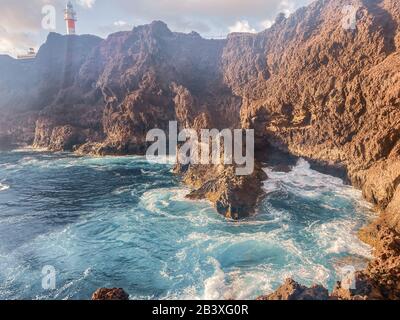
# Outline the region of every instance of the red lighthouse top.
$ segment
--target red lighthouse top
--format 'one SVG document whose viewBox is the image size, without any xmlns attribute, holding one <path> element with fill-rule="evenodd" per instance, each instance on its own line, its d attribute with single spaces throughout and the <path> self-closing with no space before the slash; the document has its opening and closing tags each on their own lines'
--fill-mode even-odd
<svg viewBox="0 0 400 320">
<path fill-rule="evenodd" d="M 76 13 L 73 8 L 71 1 L 69 1 L 66 6 L 66 8 L 64 11 L 64 20 L 66 21 L 67 27 L 67 34 L 72 35 L 70 34 L 75 34 L 75 22 L 77 21 L 76 14 Z"/>
</svg>

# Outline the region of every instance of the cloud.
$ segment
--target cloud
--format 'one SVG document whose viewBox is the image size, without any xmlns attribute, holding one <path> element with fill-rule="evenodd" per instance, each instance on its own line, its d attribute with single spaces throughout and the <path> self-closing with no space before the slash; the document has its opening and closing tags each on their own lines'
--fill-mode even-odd
<svg viewBox="0 0 400 320">
<path fill-rule="evenodd" d="M 16 33 L 7 31 L 5 28 L 0 27 L 0 54 L 10 54 L 15 55 L 26 53 L 27 48 L 31 47 L 35 48 L 37 47 L 37 43 L 34 38 L 34 35 L 27 33 L 22 33 L 20 32 Z"/>
<path fill-rule="evenodd" d="M 296 7 L 296 6 L 294 1 L 286 0 L 281 0 L 280 4 L 279 5 L 279 10 L 285 14 L 286 16 L 287 17 L 295 11 Z"/>
<path fill-rule="evenodd" d="M 79 19 L 77 29 L 79 33 L 90 33 L 105 36 L 113 32 L 132 29 L 134 25 L 144 24 L 156 20 L 161 20 L 167 23 L 172 30 L 183 32 L 197 31 L 206 37 L 221 36 L 226 36 L 228 32 L 257 32 L 269 27 L 279 13 L 284 12 L 287 16 L 300 6 L 309 4 L 312 0 L 187 0 L 119 0 L 107 1 L 85 0 L 73 0 Z M 11 47 L 17 50 L 24 50 L 35 43 L 37 47 L 45 38 L 49 31 L 41 28 L 42 15 L 41 11 L 44 5 L 53 5 L 57 13 L 57 31 L 61 33 L 65 32 L 65 25 L 63 19 L 63 13 L 67 0 L 1 0 L 0 15 L 0 28 L 2 32 L 0 46 L 0 51 L 8 51 Z"/>
<path fill-rule="evenodd" d="M 241 20 L 243 21 L 237 21 L 236 24 L 230 27 L 229 28 L 229 32 L 232 33 L 236 32 L 249 33 L 255 33 L 257 32 L 256 29 L 250 27 L 249 22 L 245 20 Z"/>
<path fill-rule="evenodd" d="M 42 13 L 42 9 L 45 5 L 52 4 L 61 11 L 65 4 L 65 0 L 55 0 L 51 1 L 43 0 L 23 0 L 19 1 L 11 0 L 1 0 L 0 15 L 0 52 L 6 53 L 14 55 L 21 53 L 25 53 L 29 47 L 38 47 L 41 40 L 40 33 L 47 33 L 47 31 L 42 29 L 42 21 L 43 17 Z"/>
<path fill-rule="evenodd" d="M 102 36 L 103 37 L 107 37 L 109 34 L 121 31 L 128 31 L 133 29 L 133 24 L 131 24 L 123 20 L 117 20 L 111 24 L 98 27 L 98 35 Z"/>
<path fill-rule="evenodd" d="M 187 0 L 183 1 L 179 0 L 138 0 L 134 1 L 124 0 L 114 0 L 113 3 L 118 4 L 128 10 L 132 13 L 136 13 L 143 17 L 148 17 L 156 15 L 166 17 L 175 17 L 179 15 L 192 16 L 200 16 L 210 18 L 217 18 L 223 21 L 236 21 L 244 19 L 259 19 L 274 18 L 281 11 L 292 12 L 294 8 L 305 4 L 311 2 L 310 0 L 249 0 L 245 1 L 241 0 Z"/>
<path fill-rule="evenodd" d="M 83 7 L 88 8 L 92 8 L 94 5 L 96 1 L 97 0 L 76 0 L 77 4 Z"/>
<path fill-rule="evenodd" d="M 127 26 L 128 24 L 127 22 L 122 20 L 117 20 L 119 21 L 115 21 L 113 24 L 114 26 L 121 27 Z"/>
<path fill-rule="evenodd" d="M 126 13 L 130 13 L 135 18 L 148 22 L 152 20 L 163 20 L 174 30 L 185 32 L 189 32 L 187 20 L 195 21 L 199 24 L 206 25 L 210 31 L 205 34 L 201 30 L 195 29 L 195 31 L 199 31 L 203 36 L 220 35 L 227 34 L 239 22 L 247 21 L 250 27 L 247 31 L 260 31 L 264 29 L 262 22 L 268 21 L 274 21 L 278 13 L 282 12 L 288 15 L 301 6 L 309 3 L 313 0 L 204 0 L 138 0 L 134 1 L 122 0 L 114 0 L 113 3 L 123 8 Z"/>
<path fill-rule="evenodd" d="M 271 27 L 274 23 L 274 21 L 269 19 L 267 19 L 265 20 L 260 23 L 260 25 L 263 29 L 267 29 L 271 28 Z"/>
</svg>

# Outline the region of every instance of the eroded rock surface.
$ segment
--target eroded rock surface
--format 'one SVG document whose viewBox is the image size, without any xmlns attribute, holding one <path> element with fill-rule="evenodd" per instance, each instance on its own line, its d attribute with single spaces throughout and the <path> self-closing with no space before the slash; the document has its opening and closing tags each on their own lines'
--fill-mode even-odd
<svg viewBox="0 0 400 320">
<path fill-rule="evenodd" d="M 287 279 L 284 284 L 273 293 L 267 296 L 263 296 L 258 298 L 257 300 L 328 300 L 329 296 L 328 290 L 318 285 L 308 288 L 299 284 L 292 279 Z"/>
<path fill-rule="evenodd" d="M 107 300 L 122 301 L 129 300 L 129 296 L 123 289 L 119 288 L 107 289 L 109 288 L 101 288 L 96 291 L 92 296 L 92 300 L 98 300 L 103 301 Z"/>
<path fill-rule="evenodd" d="M 237 177 L 234 166 L 190 166 L 183 174 L 183 181 L 195 189 L 186 197 L 192 200 L 196 200 L 207 199 L 214 204 L 218 212 L 228 218 L 237 220 L 248 217 L 250 215 L 254 214 L 257 203 L 263 198 L 262 185 L 262 181 L 268 177 L 258 163 L 252 175 L 238 176 Z"/>
</svg>

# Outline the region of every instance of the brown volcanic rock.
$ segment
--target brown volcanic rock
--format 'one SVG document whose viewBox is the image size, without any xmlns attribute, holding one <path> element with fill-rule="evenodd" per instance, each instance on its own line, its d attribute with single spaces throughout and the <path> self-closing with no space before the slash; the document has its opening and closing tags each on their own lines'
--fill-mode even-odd
<svg viewBox="0 0 400 320">
<path fill-rule="evenodd" d="M 366 270 L 358 272 L 357 271 L 355 289 L 343 289 L 340 282 L 339 282 L 331 295 L 335 298 L 345 300 L 363 299 L 366 300 L 380 300 L 385 299 L 396 300 L 400 300 L 400 237 L 396 232 L 386 227 L 378 226 L 378 233 L 369 238 L 368 233 L 363 232 L 361 236 L 365 241 L 369 241 L 375 247 L 374 258 L 369 264 Z"/>
<path fill-rule="evenodd" d="M 267 137 L 270 142 L 297 155 L 333 164 L 345 164 L 354 183 L 363 189 L 366 197 L 384 208 L 391 202 L 400 172 L 398 168 L 399 158 L 387 159 L 400 140 L 400 121 L 399 112 L 400 104 L 399 53 L 392 39 L 398 32 L 398 4 L 394 1 L 382 1 L 353 1 L 359 8 L 357 30 L 343 30 L 341 10 L 349 1 L 317 1 L 305 9 L 300 10 L 288 19 L 282 21 L 258 36 L 253 42 L 255 47 L 260 47 L 260 43 L 265 40 L 264 50 L 270 75 L 267 81 L 258 81 L 251 67 L 257 66 L 254 62 L 247 68 L 253 79 L 245 90 L 249 99 L 242 109 L 242 122 L 247 126 L 256 128 L 260 138 Z M 377 180 L 372 175 L 380 171 L 385 178 Z"/>
<path fill-rule="evenodd" d="M 129 300 L 129 296 L 123 289 L 119 288 L 108 289 L 106 288 L 100 288 L 102 289 L 98 289 L 92 296 L 92 300 L 119 300 L 117 301 Z"/>
<path fill-rule="evenodd" d="M 372 279 L 377 287 L 378 287 L 382 295 L 386 299 L 400 299 L 400 238 L 399 234 L 390 229 L 385 227 L 381 227 L 377 235 L 375 248 L 377 249 L 374 254 L 376 258 L 370 263 L 364 274 Z"/>
<path fill-rule="evenodd" d="M 62 126 L 56 127 L 52 130 L 51 141 L 50 139 L 49 149 L 53 151 L 72 150 L 75 148 L 73 147 L 82 143 L 82 135 L 78 129 L 69 125 L 65 125 L 67 126 Z"/>
<path fill-rule="evenodd" d="M 262 188 L 262 181 L 268 178 L 260 166 L 256 165 L 255 171 L 251 175 L 245 176 L 238 176 L 236 175 L 234 166 L 191 166 L 184 172 L 183 179 L 186 184 L 195 188 L 186 198 L 193 200 L 207 199 L 214 204 L 218 212 L 225 217 L 238 220 L 254 214 L 256 205 L 263 195 Z"/>
<path fill-rule="evenodd" d="M 147 145 L 145 140 L 147 132 L 154 128 L 167 129 L 169 121 L 178 120 L 181 127 L 192 127 L 202 114 L 207 114 L 216 128 L 232 127 L 239 124 L 239 112 L 241 99 L 234 96 L 229 88 L 223 83 L 218 64 L 225 41 L 205 40 L 195 34 L 183 34 L 171 32 L 164 23 L 156 21 L 149 25 L 135 28 L 132 32 L 125 32 L 112 35 L 98 47 L 93 56 L 83 68 L 87 70 L 97 70 L 98 84 L 106 103 L 102 123 L 106 135 L 105 144 L 115 146 L 118 153 L 143 153 Z"/>
<path fill-rule="evenodd" d="M 267 296 L 261 296 L 256 300 L 329 300 L 329 291 L 322 287 L 323 286 L 316 285 L 310 288 L 301 285 L 292 279 L 287 279 L 284 284 L 273 293 Z"/>
</svg>

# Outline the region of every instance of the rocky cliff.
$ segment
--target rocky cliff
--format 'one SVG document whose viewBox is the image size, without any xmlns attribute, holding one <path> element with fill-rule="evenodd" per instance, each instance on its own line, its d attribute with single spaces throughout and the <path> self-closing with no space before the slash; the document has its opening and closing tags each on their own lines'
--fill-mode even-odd
<svg viewBox="0 0 400 320">
<path fill-rule="evenodd" d="M 398 0 L 381 1 L 352 1 L 353 5 L 358 8 L 356 30 L 345 30 L 342 25 L 342 9 L 349 1 L 317 1 L 307 8 L 302 9 L 288 19 L 280 21 L 270 29 L 254 37 L 254 47 L 259 48 L 266 64 L 264 70 L 270 76 L 266 82 L 257 80 L 255 71 L 247 86 L 235 87 L 234 92 L 244 91 L 248 98 L 242 107 L 242 126 L 256 128 L 259 137 L 291 153 L 331 165 L 345 167 L 354 185 L 363 189 L 366 198 L 384 210 L 397 214 L 400 167 L 399 155 L 400 141 L 400 80 L 399 76 L 400 58 L 399 50 L 400 38 L 399 30 L 400 8 Z M 397 217 L 390 220 L 390 225 L 400 231 Z M 232 78 L 232 86 L 240 82 Z"/>
<path fill-rule="evenodd" d="M 375 224 L 362 230 L 362 238 L 371 243 L 377 241 L 382 225 L 395 233 L 400 231 L 400 0 L 321 0 L 299 10 L 287 19 L 281 16 L 271 28 L 258 34 L 230 34 L 226 40 L 206 40 L 196 33 L 185 34 L 171 32 L 164 23 L 158 22 L 114 34 L 103 40 L 91 36 L 67 37 L 51 34 L 32 66 L 6 57 L 0 57 L 0 76 L 1 112 L 5 115 L 0 121 L 0 139 L 33 142 L 36 147 L 45 147 L 51 150 L 68 150 L 99 155 L 114 154 L 143 153 L 147 146 L 145 139 L 147 131 L 154 128 L 168 129 L 168 121 L 177 120 L 181 128 L 255 128 L 257 149 L 265 152 L 268 145 L 317 162 L 322 166 L 345 169 L 353 185 L 362 189 L 366 198 L 377 206 L 382 215 Z M 195 189 L 190 198 L 209 198 L 221 213 L 232 218 L 240 218 L 253 213 L 258 199 L 262 196 L 261 179 L 266 179 L 258 163 L 254 175 L 243 178 L 234 177 L 232 168 L 193 166 L 176 168 L 184 180 Z M 356 29 L 343 28 L 343 7 L 350 4 L 358 8 Z"/>
<path fill-rule="evenodd" d="M 75 112 L 79 103 L 82 109 L 91 108 L 95 103 L 90 95 L 93 90 L 76 86 L 76 79 L 79 75 L 80 69 L 91 51 L 100 43 L 101 39 L 92 35 L 66 37 L 54 33 L 50 33 L 45 44 L 40 49 L 35 60 L 16 60 L 6 56 L 0 56 L 0 109 L 2 116 L 0 120 L 0 137 L 8 142 L 32 144 L 35 138 L 35 129 L 37 133 L 36 140 L 41 141 L 41 132 L 36 128 L 42 125 L 37 119 L 43 119 L 55 121 L 60 121 L 71 124 L 82 121 L 82 112 Z M 39 145 L 50 147 L 50 136 L 48 140 Z M 99 122 L 93 119 L 97 126 Z M 96 99 L 102 98 L 99 94 Z M 72 109 L 72 100 L 74 104 Z"/>
</svg>

